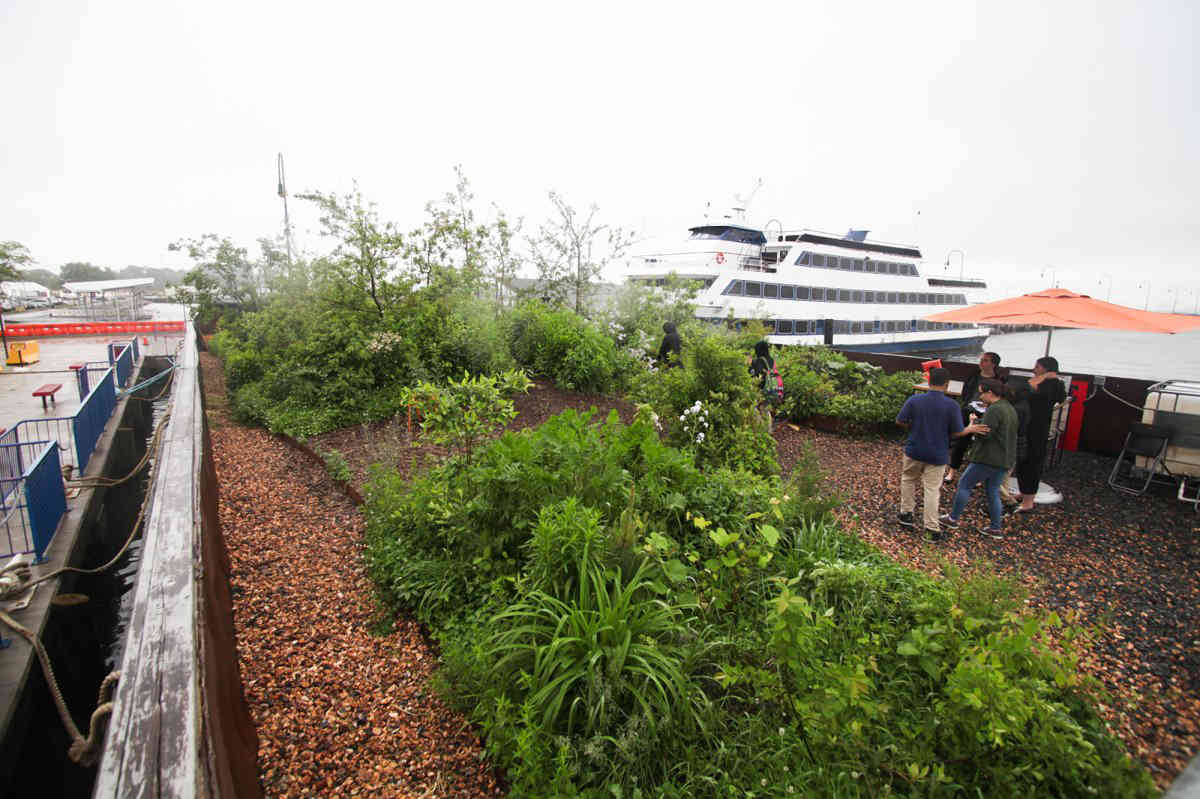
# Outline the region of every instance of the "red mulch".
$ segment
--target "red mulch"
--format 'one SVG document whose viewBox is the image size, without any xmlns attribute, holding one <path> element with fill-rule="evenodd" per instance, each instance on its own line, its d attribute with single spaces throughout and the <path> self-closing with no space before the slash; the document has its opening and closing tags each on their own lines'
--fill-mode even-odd
<svg viewBox="0 0 1200 799">
<path fill-rule="evenodd" d="M 483 757 L 482 744 L 467 721 L 435 698 L 427 682 L 437 663 L 416 623 L 397 618 L 392 632 L 382 636 L 370 632 L 376 604 L 361 560 L 362 515 L 316 463 L 265 431 L 229 424 L 223 412 L 223 385 L 219 363 L 205 353 L 201 356 L 220 494 L 220 520 L 231 558 L 235 629 L 245 693 L 260 739 L 259 762 L 262 783 L 267 796 L 396 796 L 481 797 L 502 795 L 497 777 Z"/>
<path fill-rule="evenodd" d="M 324 433 L 309 440 L 308 445 L 319 452 L 337 451 L 345 458 L 358 487 L 367 483 L 369 466 L 378 463 L 394 466 L 401 474 L 410 475 L 419 470 L 423 463 L 446 455 L 448 450 L 422 442 L 419 418 L 398 417 L 393 420 L 365 424 Z M 516 396 L 513 401 L 517 416 L 504 430 L 517 430 L 539 426 L 553 416 L 569 408 L 584 411 L 595 408 L 597 419 L 603 419 L 615 409 L 624 423 L 630 423 L 635 416 L 635 406 L 630 402 L 610 396 L 587 394 L 559 389 L 548 381 L 538 379 L 528 393 Z"/>
<path fill-rule="evenodd" d="M 962 566 L 983 558 L 1000 569 L 1021 575 L 1032 589 L 1031 604 L 1060 612 L 1075 611 L 1081 624 L 1108 623 L 1084 659 L 1083 668 L 1099 679 L 1114 699 L 1100 710 L 1134 755 L 1146 763 L 1157 784 L 1165 789 L 1200 748 L 1200 519 L 1192 508 L 1168 496 L 1128 497 L 1105 486 L 1113 459 L 1071 452 L 1044 480 L 1065 494 L 1061 505 L 1039 505 L 1034 515 L 1006 519 L 1008 537 L 997 541 L 977 533 L 987 525 L 986 510 L 977 490 L 958 530 L 943 543 L 933 544 L 897 525 L 901 439 L 860 438 L 782 425 L 775 430 L 781 463 L 789 470 L 806 441 L 814 447 L 823 470 L 847 502 L 840 512 L 843 522 L 898 562 L 937 576 L 941 558 Z M 954 491 L 944 485 L 941 510 L 948 510 Z"/>
</svg>

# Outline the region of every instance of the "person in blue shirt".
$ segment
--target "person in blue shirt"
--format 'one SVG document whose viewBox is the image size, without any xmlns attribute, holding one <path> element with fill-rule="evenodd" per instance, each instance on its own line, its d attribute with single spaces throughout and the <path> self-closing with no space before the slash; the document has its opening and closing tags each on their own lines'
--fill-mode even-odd
<svg viewBox="0 0 1200 799">
<path fill-rule="evenodd" d="M 943 538 L 939 520 L 940 489 L 950 454 L 950 439 L 988 431 L 987 427 L 979 424 L 963 425 L 960 405 L 946 395 L 949 379 L 949 370 L 939 367 L 930 370 L 930 391 L 908 398 L 896 418 L 897 423 L 910 429 L 903 456 L 899 524 L 904 528 L 915 529 L 914 515 L 916 487 L 919 482 L 923 488 L 923 523 L 925 531 L 935 542 Z"/>
</svg>

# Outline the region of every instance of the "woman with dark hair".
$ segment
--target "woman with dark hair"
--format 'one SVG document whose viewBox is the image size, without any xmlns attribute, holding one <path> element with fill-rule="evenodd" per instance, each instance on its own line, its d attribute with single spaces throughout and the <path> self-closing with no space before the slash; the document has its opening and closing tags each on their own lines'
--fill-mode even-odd
<svg viewBox="0 0 1200 799">
<path fill-rule="evenodd" d="M 1029 416 L 1026 435 L 1028 444 L 1026 457 L 1017 463 L 1015 473 L 1018 479 L 1021 504 L 1013 513 L 1026 513 L 1034 511 L 1034 501 L 1037 494 L 1047 452 L 1051 416 L 1055 406 L 1066 399 L 1066 390 L 1058 375 L 1058 362 L 1054 357 L 1046 356 L 1037 360 L 1033 369 L 1034 375 L 1025 386 L 1018 389 L 1018 396 L 1028 402 Z"/>
<path fill-rule="evenodd" d="M 994 352 L 983 352 L 979 359 L 979 367 L 964 382 L 960 402 L 963 422 L 965 426 L 972 422 L 972 415 L 982 415 L 984 406 L 980 400 L 980 382 L 985 379 L 996 379 L 1004 383 L 1008 377 L 1000 369 L 1001 356 Z M 964 457 L 971 442 L 970 435 L 952 441 L 949 463 L 944 482 L 949 483 L 954 480 L 956 471 L 962 467 Z"/>
</svg>

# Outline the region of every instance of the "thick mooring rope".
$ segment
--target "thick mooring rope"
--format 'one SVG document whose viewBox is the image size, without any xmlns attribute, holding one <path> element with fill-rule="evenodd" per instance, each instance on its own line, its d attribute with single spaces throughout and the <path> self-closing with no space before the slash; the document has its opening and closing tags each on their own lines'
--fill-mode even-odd
<svg viewBox="0 0 1200 799">
<path fill-rule="evenodd" d="M 114 671 L 107 675 L 102 682 L 98 694 L 97 706 L 91 715 L 88 736 L 84 737 L 75 723 L 67 707 L 47 653 L 42 643 L 36 635 L 11 617 L 7 612 L 0 610 L 0 621 L 25 638 L 33 648 L 40 662 L 61 720 L 72 742 L 67 752 L 72 761 L 83 766 L 92 766 L 97 762 L 102 735 L 101 722 L 112 712 L 113 706 L 110 698 L 112 687 L 119 680 L 120 672 Z"/>
</svg>

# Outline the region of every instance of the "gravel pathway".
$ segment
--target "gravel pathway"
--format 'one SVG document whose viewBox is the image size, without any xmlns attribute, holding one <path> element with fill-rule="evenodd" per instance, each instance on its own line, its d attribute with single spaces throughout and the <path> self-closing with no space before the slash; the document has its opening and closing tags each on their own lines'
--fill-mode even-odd
<svg viewBox="0 0 1200 799">
<path fill-rule="evenodd" d="M 215 461 L 220 489 L 220 520 L 231 558 L 235 629 L 245 694 L 260 738 L 259 766 L 267 796 L 485 797 L 502 795 L 496 776 L 483 758 L 481 743 L 465 719 L 442 705 L 427 686 L 437 661 L 415 623 L 399 618 L 388 635 L 372 634 L 373 590 L 361 561 L 362 515 L 317 464 L 264 431 L 230 424 L 225 416 L 220 366 L 206 353 L 202 362 Z"/>
<path fill-rule="evenodd" d="M 1200 747 L 1200 515 L 1168 496 L 1129 497 L 1110 490 L 1105 483 L 1114 460 L 1084 453 L 1068 453 L 1045 480 L 1064 493 L 1063 504 L 1039 507 L 1030 517 L 1010 517 L 1007 538 L 997 541 L 978 534 L 988 521 L 978 490 L 964 516 L 964 525 L 944 542 L 935 545 L 897 526 L 901 439 L 858 438 L 780 424 L 776 431 L 781 465 L 790 470 L 805 443 L 813 446 L 831 485 L 846 498 L 841 520 L 897 561 L 936 575 L 942 558 L 962 566 L 981 558 L 1020 576 L 1032 587 L 1031 603 L 1055 611 L 1076 611 L 1080 624 L 1106 623 L 1107 632 L 1098 638 L 1082 665 L 1100 680 L 1114 698 L 1100 708 L 1132 753 L 1146 763 L 1159 786 L 1166 788 Z M 947 485 L 942 492 L 942 511 L 948 510 L 953 491 Z"/>
</svg>

